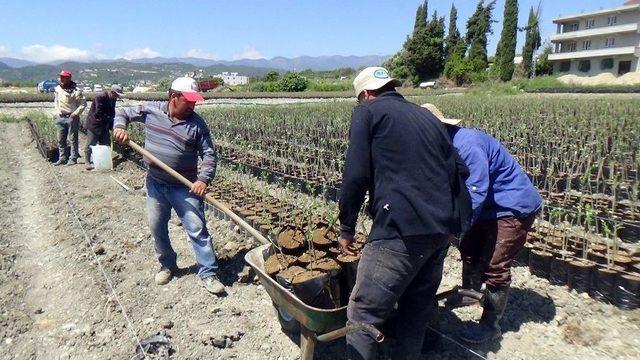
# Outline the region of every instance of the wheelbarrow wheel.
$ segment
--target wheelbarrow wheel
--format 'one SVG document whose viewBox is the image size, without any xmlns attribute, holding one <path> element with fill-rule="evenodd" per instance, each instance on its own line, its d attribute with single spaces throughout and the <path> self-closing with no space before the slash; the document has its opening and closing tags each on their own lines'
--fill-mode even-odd
<svg viewBox="0 0 640 360">
<path fill-rule="evenodd" d="M 279 307 L 275 304 L 273 304 L 276 313 L 283 332 L 293 335 L 299 335 L 301 330 L 300 323 L 296 320 L 284 309 Z"/>
</svg>

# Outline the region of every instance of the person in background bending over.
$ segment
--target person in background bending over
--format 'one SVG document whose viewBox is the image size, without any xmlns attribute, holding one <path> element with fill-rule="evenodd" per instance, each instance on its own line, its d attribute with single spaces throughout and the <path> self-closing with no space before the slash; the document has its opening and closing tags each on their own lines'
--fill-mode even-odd
<svg viewBox="0 0 640 360">
<path fill-rule="evenodd" d="M 93 169 L 91 157 L 91 146 L 98 145 L 109 145 L 110 141 L 110 130 L 113 126 L 113 119 L 115 115 L 115 110 L 116 100 L 124 95 L 121 85 L 112 85 L 110 89 L 96 96 L 93 100 L 88 113 L 86 122 L 87 136 L 87 142 L 85 150 L 85 162 L 87 171 Z"/>
<path fill-rule="evenodd" d="M 433 104 L 424 104 L 423 107 L 445 124 L 454 146 L 465 163 L 470 173 L 466 182 L 472 201 L 472 226 L 459 243 L 463 262 L 462 284 L 464 288 L 480 291 L 483 283 L 486 284 L 482 315 L 480 321 L 461 332 L 461 339 L 470 343 L 478 344 L 499 338 L 502 334 L 499 322 L 506 308 L 511 280 L 511 265 L 516 256 L 525 244 L 528 231 L 532 228 L 536 215 L 542 205 L 542 198 L 530 180 L 515 159 L 497 139 L 479 130 L 465 128 L 458 126 L 461 120 L 446 118 Z"/>
</svg>

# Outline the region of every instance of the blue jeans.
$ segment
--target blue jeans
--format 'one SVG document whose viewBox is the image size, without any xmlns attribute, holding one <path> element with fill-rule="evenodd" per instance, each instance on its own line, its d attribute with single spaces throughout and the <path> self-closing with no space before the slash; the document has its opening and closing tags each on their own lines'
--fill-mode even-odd
<svg viewBox="0 0 640 360">
<path fill-rule="evenodd" d="M 168 232 L 168 223 L 171 216 L 172 207 L 180 219 L 190 241 L 193 247 L 198 267 L 198 274 L 202 279 L 216 274 L 218 267 L 212 244 L 212 239 L 207 229 L 204 213 L 204 202 L 202 198 L 190 193 L 188 188 L 183 185 L 171 185 L 160 183 L 147 175 L 146 185 L 147 189 L 147 209 L 150 229 L 154 242 L 156 255 L 161 265 L 169 269 L 173 272 L 177 271 L 177 256 L 171 244 Z"/>
<path fill-rule="evenodd" d="M 423 343 L 431 305 L 441 281 L 444 261 L 448 247 L 447 236 L 436 235 L 396 239 L 374 240 L 365 245 L 358 267 L 356 283 L 350 296 L 347 312 L 348 321 L 369 324 L 379 329 L 391 315 L 396 303 L 398 307 L 396 322 L 396 343 L 392 351 L 392 359 L 414 359 L 419 357 Z M 359 331 L 346 336 L 348 360 L 376 359 L 377 344 L 369 334 L 363 331 Z"/>
</svg>

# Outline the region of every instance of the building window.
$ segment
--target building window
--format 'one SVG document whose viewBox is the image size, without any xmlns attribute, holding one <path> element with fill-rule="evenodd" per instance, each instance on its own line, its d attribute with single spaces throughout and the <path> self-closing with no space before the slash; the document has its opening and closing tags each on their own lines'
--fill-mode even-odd
<svg viewBox="0 0 640 360">
<path fill-rule="evenodd" d="M 595 25 L 595 20 L 593 19 L 588 19 L 586 23 L 586 28 L 589 29 L 593 28 Z"/>
<path fill-rule="evenodd" d="M 563 44 L 566 45 L 566 50 L 564 45 L 563 47 L 563 52 L 575 52 L 577 48 L 577 43 L 575 42 L 571 42 L 569 43 Z"/>
<path fill-rule="evenodd" d="M 619 75 L 623 75 L 630 72 L 631 70 L 631 66 L 632 62 L 630 61 L 619 61 L 618 66 L 619 68 L 618 73 Z"/>
<path fill-rule="evenodd" d="M 608 17 L 607 25 L 609 26 L 613 26 L 617 24 L 617 16 L 612 16 Z"/>
<path fill-rule="evenodd" d="M 606 38 L 605 43 L 605 47 L 608 48 L 614 47 L 615 43 L 615 38 Z"/>
<path fill-rule="evenodd" d="M 591 68 L 591 61 L 589 60 L 582 60 L 584 61 L 580 61 L 578 69 L 582 72 L 589 72 Z"/>
<path fill-rule="evenodd" d="M 614 59 L 612 58 L 606 58 L 601 60 L 601 69 L 604 70 L 608 70 L 613 69 L 614 65 Z"/>
<path fill-rule="evenodd" d="M 578 31 L 579 29 L 579 23 L 574 23 L 570 25 L 570 31 Z"/>
<path fill-rule="evenodd" d="M 566 72 L 570 71 L 571 67 L 571 61 L 565 61 L 560 63 L 559 70 L 561 72 Z"/>
<path fill-rule="evenodd" d="M 591 48 L 591 40 L 584 40 L 582 46 L 582 50 L 590 50 Z"/>
</svg>

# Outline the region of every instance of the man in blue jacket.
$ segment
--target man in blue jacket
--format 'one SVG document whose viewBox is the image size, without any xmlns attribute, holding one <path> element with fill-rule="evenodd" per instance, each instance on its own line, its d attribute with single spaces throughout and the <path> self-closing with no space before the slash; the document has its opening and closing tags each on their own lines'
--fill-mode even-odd
<svg viewBox="0 0 640 360">
<path fill-rule="evenodd" d="M 341 236 L 339 242 L 344 253 L 352 254 L 351 244 L 356 230 L 357 219 L 367 191 L 369 192 L 369 211 L 374 221 L 359 262 L 356 283 L 350 297 L 347 312 L 349 323 L 361 323 L 378 327 L 384 323 L 398 303 L 396 342 L 392 358 L 411 359 L 419 356 L 426 329 L 429 308 L 423 305 L 432 302 L 442 276 L 443 263 L 448 245 L 448 236 L 459 222 L 456 218 L 453 185 L 458 183 L 455 151 L 446 131 L 436 118 L 418 106 L 404 99 L 395 89 L 399 82 L 389 77 L 387 70 L 379 67 L 371 67 L 363 70 L 353 82 L 359 104 L 353 111 L 339 204 Z M 364 330 L 347 335 L 348 359 L 375 359 L 377 346 L 372 335 Z"/>
<path fill-rule="evenodd" d="M 486 286 L 481 321 L 461 333 L 461 338 L 468 342 L 477 344 L 499 338 L 501 334 L 499 323 L 506 307 L 511 279 L 511 265 L 518 252 L 523 248 L 528 233 L 542 204 L 542 199 L 538 192 L 515 159 L 498 140 L 481 131 L 457 126 L 462 120 L 446 118 L 433 104 L 426 104 L 422 106 L 445 124 L 454 146 L 469 169 L 470 174 L 466 182 L 472 201 L 472 227 L 459 243 L 463 262 L 463 287 L 480 291 L 483 281 Z"/>
</svg>

